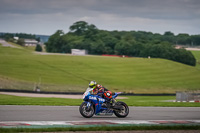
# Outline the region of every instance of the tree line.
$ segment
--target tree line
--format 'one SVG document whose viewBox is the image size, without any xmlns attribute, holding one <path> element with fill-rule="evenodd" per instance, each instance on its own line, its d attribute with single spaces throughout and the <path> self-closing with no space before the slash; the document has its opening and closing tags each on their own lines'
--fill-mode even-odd
<svg viewBox="0 0 200 133">
<path fill-rule="evenodd" d="M 191 43 L 193 45 L 200 45 L 200 36 L 196 35 L 180 34 L 176 36 L 170 31 L 166 32 L 162 35 L 157 33 L 154 34 L 150 32 L 140 31 L 113 31 L 99 30 L 96 26 L 92 24 L 88 24 L 87 22 L 83 21 L 78 21 L 68 28 L 71 30 L 65 34 L 62 30 L 58 30 L 52 35 L 50 37 L 47 43 L 45 43 L 47 52 L 70 53 L 72 49 L 87 49 L 89 54 L 97 54 L 95 55 L 107 54 L 124 55 L 138 57 L 147 57 L 149 56 L 157 58 L 162 58 L 171 60 L 194 66 L 196 65 L 196 60 L 191 52 L 184 49 L 175 49 L 175 44 L 187 45 Z"/>
<path fill-rule="evenodd" d="M 35 36 L 37 35 L 22 33 L 0 33 L 0 38 L 2 38 L 9 42 L 13 42 L 18 44 L 22 46 L 24 46 L 24 39 L 34 39 L 38 41 L 39 42 L 40 42 L 40 38 L 38 37 Z M 19 39 L 17 41 L 13 38 L 15 37 L 19 37 Z"/>
<path fill-rule="evenodd" d="M 0 33 L 0 38 L 2 38 L 6 40 L 7 41 L 8 41 L 12 42 L 14 37 L 19 37 L 21 39 L 35 39 L 39 41 L 40 39 L 41 38 L 37 38 L 36 35 L 23 33 Z"/>
<path fill-rule="evenodd" d="M 25 45 L 25 40 L 23 39 L 34 39 L 38 41 L 39 42 L 40 42 L 40 38 L 39 37 L 35 37 L 37 36 L 35 35 L 23 33 L 0 33 L 0 38 L 2 38 L 9 42 L 12 42 L 20 45 L 23 46 Z M 35 50 L 36 51 L 40 52 L 42 51 L 42 47 L 38 44 L 37 43 Z M 19 37 L 19 39 L 17 40 L 14 39 L 14 37 Z"/>
</svg>

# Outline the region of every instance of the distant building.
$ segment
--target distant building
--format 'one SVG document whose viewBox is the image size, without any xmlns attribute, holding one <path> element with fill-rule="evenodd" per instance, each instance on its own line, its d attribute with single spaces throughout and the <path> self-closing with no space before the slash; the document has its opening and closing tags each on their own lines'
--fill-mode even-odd
<svg viewBox="0 0 200 133">
<path fill-rule="evenodd" d="M 34 39 L 24 39 L 25 45 L 26 46 L 36 46 L 38 43 L 38 41 Z"/>
<path fill-rule="evenodd" d="M 71 49 L 71 54 L 74 55 L 87 55 L 88 54 L 87 50 L 73 49 Z"/>
<path fill-rule="evenodd" d="M 43 45 L 46 41 L 47 43 L 50 36 L 48 35 L 35 35 L 36 38 L 40 38 L 40 41 Z M 2 36 L 6 34 L 13 34 L 13 36 L 16 36 L 16 34 L 21 34 L 19 33 L 12 33 L 0 32 L 0 36 Z M 26 34 L 25 32 L 24 34 Z"/>
<path fill-rule="evenodd" d="M 14 37 L 15 40 L 19 40 L 19 37 Z"/>
<path fill-rule="evenodd" d="M 177 45 L 176 44 L 175 49 L 180 49 L 184 47 L 181 45 Z"/>
</svg>

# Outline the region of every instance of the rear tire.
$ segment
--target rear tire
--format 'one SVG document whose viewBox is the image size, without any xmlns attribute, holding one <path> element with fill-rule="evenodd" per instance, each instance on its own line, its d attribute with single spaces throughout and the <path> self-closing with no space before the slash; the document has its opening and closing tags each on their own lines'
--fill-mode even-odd
<svg viewBox="0 0 200 133">
<path fill-rule="evenodd" d="M 87 104 L 88 103 L 84 102 L 80 105 L 79 110 L 81 115 L 86 118 L 91 118 L 94 114 L 94 106 L 93 108 L 92 104 L 89 110 L 87 110 Z"/>
<path fill-rule="evenodd" d="M 122 102 L 117 102 L 116 105 L 119 106 L 120 106 L 124 109 L 118 110 L 114 110 L 114 113 L 117 117 L 122 118 L 126 117 L 129 113 L 129 108 L 126 103 Z"/>
</svg>

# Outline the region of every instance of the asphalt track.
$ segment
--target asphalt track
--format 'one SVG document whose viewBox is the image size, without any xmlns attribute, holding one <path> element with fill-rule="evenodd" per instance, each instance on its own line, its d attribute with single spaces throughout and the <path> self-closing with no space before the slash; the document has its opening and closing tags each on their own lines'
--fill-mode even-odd
<svg viewBox="0 0 200 133">
<path fill-rule="evenodd" d="M 115 115 L 111 116 L 95 116 L 92 118 L 84 118 L 80 115 L 78 106 L 26 106 L 6 105 L 1 105 L 0 108 L 0 121 L 75 121 L 96 120 L 105 120 L 103 121 L 110 120 L 162 120 L 200 120 L 200 107 L 129 107 L 130 111 L 128 116 L 125 118 L 117 118 Z"/>
</svg>

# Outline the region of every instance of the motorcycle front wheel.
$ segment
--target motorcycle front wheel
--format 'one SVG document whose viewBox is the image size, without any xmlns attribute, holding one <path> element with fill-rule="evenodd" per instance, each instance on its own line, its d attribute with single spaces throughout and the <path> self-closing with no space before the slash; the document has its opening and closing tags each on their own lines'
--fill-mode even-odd
<svg viewBox="0 0 200 133">
<path fill-rule="evenodd" d="M 86 118 L 91 118 L 94 114 L 94 108 L 91 104 L 90 108 L 87 107 L 87 104 L 88 103 L 84 102 L 80 105 L 79 110 L 81 115 Z"/>
<path fill-rule="evenodd" d="M 116 106 L 120 106 L 121 109 L 117 110 L 114 110 L 114 113 L 117 117 L 122 118 L 126 117 L 129 113 L 129 108 L 126 103 L 122 102 L 118 102 L 117 101 Z"/>
</svg>

